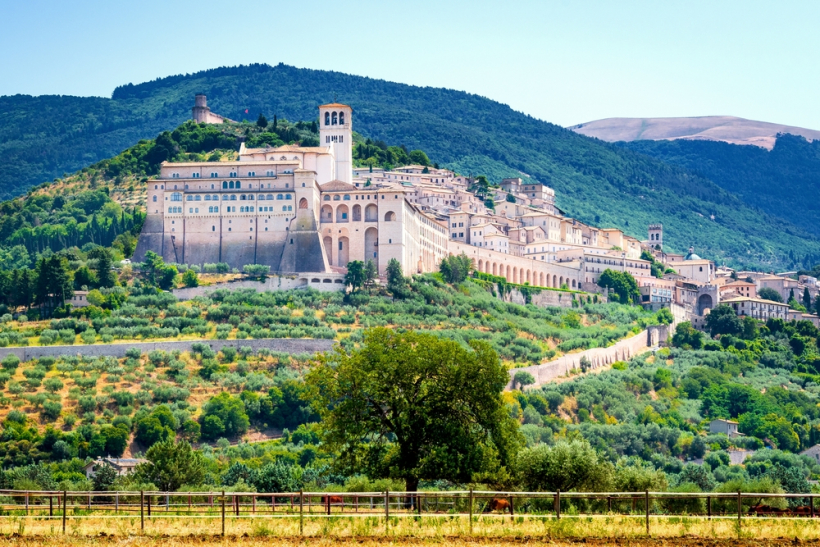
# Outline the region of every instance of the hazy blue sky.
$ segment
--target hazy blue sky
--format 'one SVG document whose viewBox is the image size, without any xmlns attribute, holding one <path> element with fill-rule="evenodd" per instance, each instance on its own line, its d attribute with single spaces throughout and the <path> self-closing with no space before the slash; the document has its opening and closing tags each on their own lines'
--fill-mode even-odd
<svg viewBox="0 0 820 547">
<path fill-rule="evenodd" d="M 564 125 L 617 116 L 662 116 L 731 115 L 820 129 L 820 56 L 817 37 L 820 30 L 820 1 L 588 1 L 364 1 L 360 2 L 260 1 L 224 2 L 159 0 L 119 1 L 84 1 L 0 0 L 4 23 L 0 38 L 0 94 L 60 94 L 109 96 L 116 85 L 221 66 L 259 62 L 338 71 L 417 85 L 453 88 L 483 95 L 539 118 Z"/>
</svg>

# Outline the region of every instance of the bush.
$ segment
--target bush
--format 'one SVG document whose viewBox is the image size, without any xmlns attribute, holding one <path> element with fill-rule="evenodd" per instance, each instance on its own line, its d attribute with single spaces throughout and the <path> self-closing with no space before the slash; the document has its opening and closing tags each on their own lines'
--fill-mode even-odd
<svg viewBox="0 0 820 547">
<path fill-rule="evenodd" d="M 9 371 L 15 371 L 19 365 L 20 360 L 17 356 L 13 354 L 8 354 L 2 361 L 2 368 Z"/>
<path fill-rule="evenodd" d="M 62 404 L 58 402 L 54 401 L 45 401 L 42 406 L 42 415 L 46 418 L 52 421 L 56 420 L 60 415 L 62 411 Z"/>
<path fill-rule="evenodd" d="M 233 437 L 243 434 L 247 431 L 249 424 L 249 418 L 245 410 L 244 404 L 240 398 L 231 396 L 228 392 L 224 392 L 214 397 L 203 406 L 202 425 L 201 429 L 203 438 L 207 440 L 213 440 L 224 434 Z"/>
</svg>

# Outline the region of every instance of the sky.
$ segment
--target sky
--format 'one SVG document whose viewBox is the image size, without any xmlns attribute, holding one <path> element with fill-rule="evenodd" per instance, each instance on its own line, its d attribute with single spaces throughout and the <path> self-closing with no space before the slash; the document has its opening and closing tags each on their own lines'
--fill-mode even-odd
<svg viewBox="0 0 820 547">
<path fill-rule="evenodd" d="M 732 0 L 559 1 L 426 1 L 263 1 L 221 2 L 176 0 L 92 1 L 0 0 L 4 23 L 0 39 L 0 94 L 110 96 L 115 86 L 211 68 L 258 62 L 336 71 L 421 86 L 445 87 L 482 95 L 544 120 L 565 126 L 610 117 L 639 117 L 729 115 L 820 130 L 820 107 L 816 98 L 820 82 L 820 51 L 815 40 L 820 26 L 820 2 Z"/>
</svg>

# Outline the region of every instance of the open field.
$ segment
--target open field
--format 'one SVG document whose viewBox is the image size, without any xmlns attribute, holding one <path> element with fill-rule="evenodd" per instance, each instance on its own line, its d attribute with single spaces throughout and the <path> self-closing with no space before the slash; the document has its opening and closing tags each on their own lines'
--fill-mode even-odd
<svg viewBox="0 0 820 547">
<path fill-rule="evenodd" d="M 168 519 L 151 518 L 142 534 L 139 530 L 139 518 L 102 519 L 69 520 L 66 536 L 61 535 L 59 517 L 51 522 L 26 518 L 7 518 L 0 521 L 0 541 L 23 545 L 80 545 L 103 544 L 178 545 L 201 544 L 290 545 L 539 545 L 569 546 L 581 543 L 596 545 L 738 545 L 779 545 L 803 543 L 820 545 L 820 524 L 808 520 L 758 519 L 744 520 L 740 539 L 733 519 L 713 520 L 663 517 L 654 519 L 652 537 L 645 536 L 642 518 L 621 517 L 562 519 L 544 519 L 516 518 L 514 522 L 498 517 L 476 518 L 471 536 L 467 520 L 440 517 L 416 519 L 391 519 L 389 531 L 385 531 L 384 520 L 370 517 L 361 519 L 305 519 L 303 536 L 299 534 L 298 519 L 251 518 L 238 520 L 228 518 L 225 538 L 220 536 L 219 518 L 192 520 L 173 517 Z"/>
</svg>

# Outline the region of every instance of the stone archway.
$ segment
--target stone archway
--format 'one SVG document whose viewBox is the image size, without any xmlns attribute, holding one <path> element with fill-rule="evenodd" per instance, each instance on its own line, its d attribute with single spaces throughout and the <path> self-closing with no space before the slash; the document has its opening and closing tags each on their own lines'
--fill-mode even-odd
<svg viewBox="0 0 820 547">
<path fill-rule="evenodd" d="M 714 302 L 712 296 L 708 294 L 703 294 L 698 298 L 697 303 L 698 315 L 704 315 L 706 310 L 711 310 L 714 306 Z"/>
</svg>

